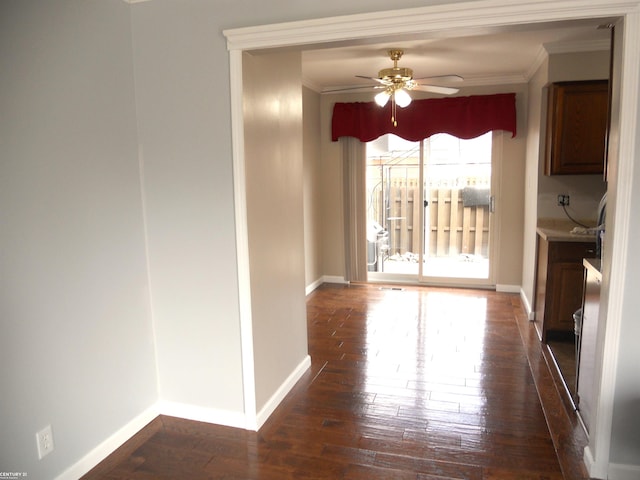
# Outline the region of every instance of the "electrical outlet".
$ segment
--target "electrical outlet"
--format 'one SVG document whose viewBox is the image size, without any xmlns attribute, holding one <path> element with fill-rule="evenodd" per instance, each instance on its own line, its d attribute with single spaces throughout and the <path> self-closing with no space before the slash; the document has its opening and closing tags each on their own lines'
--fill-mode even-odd
<svg viewBox="0 0 640 480">
<path fill-rule="evenodd" d="M 54 447 L 52 428 L 50 424 L 43 429 L 36 433 L 36 439 L 37 443 L 38 455 L 39 459 L 41 459 L 53 451 Z"/>
<path fill-rule="evenodd" d="M 557 205 L 560 206 L 569 206 L 570 204 L 570 196 L 566 194 L 559 194 L 557 198 Z"/>
</svg>

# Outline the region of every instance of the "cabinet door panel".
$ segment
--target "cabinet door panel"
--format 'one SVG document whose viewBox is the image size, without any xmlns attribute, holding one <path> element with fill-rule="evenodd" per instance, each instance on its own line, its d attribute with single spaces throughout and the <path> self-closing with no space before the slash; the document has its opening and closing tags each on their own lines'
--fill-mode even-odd
<svg viewBox="0 0 640 480">
<path fill-rule="evenodd" d="M 602 174 L 604 169 L 608 108 L 608 81 L 559 82 L 549 86 L 547 125 L 545 175 L 574 174 Z"/>
<path fill-rule="evenodd" d="M 557 263 L 552 266 L 550 283 L 554 284 L 552 287 L 554 293 L 552 297 L 552 301 L 548 305 L 550 309 L 549 316 L 549 322 L 544 326 L 548 330 L 571 332 L 574 328 L 573 313 L 580 308 L 582 299 L 582 291 L 583 269 L 580 264 L 572 263 Z"/>
</svg>

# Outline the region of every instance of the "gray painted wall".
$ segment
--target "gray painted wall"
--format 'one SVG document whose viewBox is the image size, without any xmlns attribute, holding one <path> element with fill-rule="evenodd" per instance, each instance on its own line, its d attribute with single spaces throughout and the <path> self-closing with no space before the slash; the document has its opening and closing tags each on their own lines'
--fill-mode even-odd
<svg viewBox="0 0 640 480">
<path fill-rule="evenodd" d="M 303 2 L 284 0 L 263 1 L 154 0 L 130 5 L 120 1 L 78 0 L 5 0 L 0 3 L 0 136 L 2 228 L 0 232 L 2 394 L 0 401 L 0 468 L 28 471 L 30 478 L 53 478 L 159 399 L 235 413 L 243 410 L 237 277 L 235 251 L 228 55 L 222 29 L 389 9 L 387 0 Z M 625 252 L 629 271 L 625 286 L 613 439 L 620 453 L 615 460 L 628 461 L 635 452 L 623 424 L 628 415 L 637 415 L 637 310 L 637 248 Z M 37 460 L 34 432 L 51 422 L 57 449 L 42 461 Z M 399 8 L 451 3 L 402 0 L 392 5 Z M 638 220 L 629 219 L 630 234 L 640 235 Z M 38 360 L 44 352 L 47 356 L 44 370 Z M 640 204 L 636 188 L 631 201 Z M 636 168 L 633 185 L 640 185 Z"/>
<path fill-rule="evenodd" d="M 8 0 L 0 5 L 0 250 L 0 470 L 26 472 L 33 479 L 53 478 L 157 400 L 156 372 L 139 167 L 129 6 L 122 2 L 40 1 Z M 47 425 L 52 425 L 55 448 L 51 454 L 38 461 L 35 433 Z"/>
</svg>

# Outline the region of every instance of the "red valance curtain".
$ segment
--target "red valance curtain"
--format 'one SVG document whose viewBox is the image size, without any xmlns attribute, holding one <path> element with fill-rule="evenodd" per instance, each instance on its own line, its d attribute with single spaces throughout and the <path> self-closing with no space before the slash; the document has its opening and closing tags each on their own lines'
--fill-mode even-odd
<svg viewBox="0 0 640 480">
<path fill-rule="evenodd" d="M 502 130 L 511 132 L 513 138 L 516 134 L 516 122 L 515 93 L 415 100 L 405 108 L 396 108 L 397 127 L 391 121 L 391 108 L 390 101 L 383 109 L 374 102 L 336 103 L 334 106 L 332 124 L 332 140 L 337 141 L 339 137 L 348 136 L 357 138 L 363 142 L 371 141 L 387 133 L 391 133 L 411 141 L 419 141 L 438 133 L 447 133 L 463 139 L 470 139 L 494 130 Z"/>
</svg>

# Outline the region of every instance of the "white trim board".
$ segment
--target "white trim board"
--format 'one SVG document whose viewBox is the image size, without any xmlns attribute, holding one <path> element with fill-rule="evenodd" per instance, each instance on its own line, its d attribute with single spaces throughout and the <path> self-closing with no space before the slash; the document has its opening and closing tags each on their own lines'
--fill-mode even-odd
<svg viewBox="0 0 640 480">
<path fill-rule="evenodd" d="M 506 2 L 499 0 L 476 1 L 328 18 L 224 30 L 233 65 L 235 56 L 244 50 L 327 44 L 342 44 L 385 37 L 396 37 L 399 31 L 406 36 L 419 35 L 423 38 L 434 36 L 453 36 L 470 35 L 502 28 L 512 28 L 524 25 L 584 19 L 626 17 L 624 62 L 632 68 L 623 69 L 620 123 L 625 126 L 620 135 L 620 172 L 632 171 L 637 141 L 634 134 L 637 123 L 637 100 L 640 88 L 638 71 L 635 67 L 640 56 L 640 44 L 637 40 L 639 27 L 640 0 L 513 0 Z M 600 389 L 599 412 L 596 431 L 592 435 L 592 443 L 598 446 L 591 474 L 608 470 L 612 420 L 612 408 L 615 391 L 614 379 L 617 367 L 617 358 L 615 333 L 620 331 L 623 313 L 620 307 L 610 307 L 623 304 L 624 280 L 627 266 L 624 261 L 627 252 L 614 246 L 612 264 L 617 269 L 611 280 L 610 303 L 607 321 L 610 330 L 603 357 L 604 379 Z M 622 178 L 617 190 L 621 201 L 616 208 L 616 223 L 615 242 L 618 247 L 626 247 L 628 240 L 623 221 L 632 217 L 629 203 L 632 187 L 630 178 Z M 232 125 L 234 140 L 234 163 L 244 161 L 243 153 L 236 150 L 236 138 L 242 138 L 243 125 L 240 113 L 236 108 L 232 113 Z M 242 104 L 241 88 L 232 88 L 232 105 Z M 239 85 L 242 73 L 239 69 L 232 68 L 231 86 Z M 244 195 L 243 185 L 237 183 L 236 175 L 235 191 Z"/>
<path fill-rule="evenodd" d="M 520 297 L 524 307 L 525 311 L 527 314 L 527 316 L 530 321 L 534 321 L 535 319 L 535 313 L 532 308 L 532 306 L 523 289 L 521 289 L 519 293 L 520 293 Z"/>
<path fill-rule="evenodd" d="M 311 357 L 307 354 L 304 358 L 294 370 L 259 411 L 256 417 L 256 424 L 254 430 L 259 430 L 282 401 L 308 369 L 311 365 Z"/>
<path fill-rule="evenodd" d="M 520 294 L 522 290 L 520 285 L 498 284 L 495 285 L 495 290 L 496 292 L 507 293 L 513 293 Z"/>
<path fill-rule="evenodd" d="M 305 287 L 305 293 L 307 296 L 315 290 L 324 283 L 322 278 L 320 278 Z"/>
<path fill-rule="evenodd" d="M 631 465 L 617 464 L 613 463 L 609 464 L 608 473 L 608 480 L 638 480 L 640 477 L 640 466 L 636 465 Z"/>
<path fill-rule="evenodd" d="M 311 365 L 311 357 L 307 355 L 303 359 L 283 382 L 261 410 L 256 414 L 246 415 L 242 412 L 235 412 L 161 400 L 156 404 L 156 410 L 159 414 L 236 428 L 257 431 L 274 411 Z"/>
<path fill-rule="evenodd" d="M 86 474 L 160 415 L 164 415 L 237 428 L 246 429 L 247 425 L 245 414 L 241 412 L 232 412 L 185 404 L 160 400 L 142 412 L 89 452 L 74 464 L 57 477 L 56 480 L 75 480 Z"/>
<path fill-rule="evenodd" d="M 160 400 L 157 404 L 157 410 L 159 415 L 163 415 L 202 422 L 225 426 L 242 429 L 246 429 L 246 415 L 242 412 L 236 412 L 205 407 L 175 402 Z"/>
<path fill-rule="evenodd" d="M 587 448 L 594 461 L 589 475 L 598 478 L 604 478 L 612 474 L 610 461 L 612 428 L 618 366 L 618 355 L 624 310 L 627 269 L 633 268 L 627 258 L 631 243 L 629 225 L 633 212 L 632 197 L 634 173 L 634 164 L 637 160 L 639 151 L 637 147 L 639 140 L 636 136 L 638 129 L 639 116 L 638 108 L 640 97 L 640 4 L 634 12 L 626 15 L 623 31 L 622 59 L 621 64 L 619 113 L 613 120 L 618 119 L 618 155 L 617 176 L 614 180 L 615 206 L 612 236 L 613 240 L 610 252 L 605 249 L 603 258 L 611 257 L 610 265 L 603 261 L 603 290 L 608 292 L 606 313 L 601 312 L 601 318 L 606 318 L 600 383 L 596 387 L 596 416 Z"/>
<path fill-rule="evenodd" d="M 84 475 L 92 469 L 157 417 L 159 414 L 156 403 L 138 415 L 109 437 L 97 446 L 91 450 L 83 457 L 57 477 L 56 480 L 76 480 Z"/>
<path fill-rule="evenodd" d="M 242 51 L 233 51 L 230 58 L 231 96 L 233 166 L 234 200 L 238 278 L 239 311 L 240 323 L 244 407 L 247 429 L 256 424 L 256 405 L 253 330 L 253 319 L 251 305 L 251 294 L 248 229 L 247 224 L 246 185 L 244 147 L 243 108 L 242 91 L 243 87 L 242 78 Z"/>
<path fill-rule="evenodd" d="M 349 284 L 350 282 L 346 280 L 343 276 L 336 276 L 324 275 L 322 281 L 323 283 L 344 284 Z"/>
<path fill-rule="evenodd" d="M 246 50 L 344 42 L 388 36 L 397 37 L 400 31 L 405 38 L 414 35 L 432 35 L 458 36 L 473 35 L 479 33 L 468 29 L 477 29 L 487 32 L 486 28 L 531 24 L 566 20 L 621 16 L 634 11 L 638 4 L 637 0 L 513 0 L 507 3 L 501 0 L 486 0 L 482 1 L 464 2 L 441 5 L 340 16 L 223 30 L 229 50 Z"/>
</svg>

